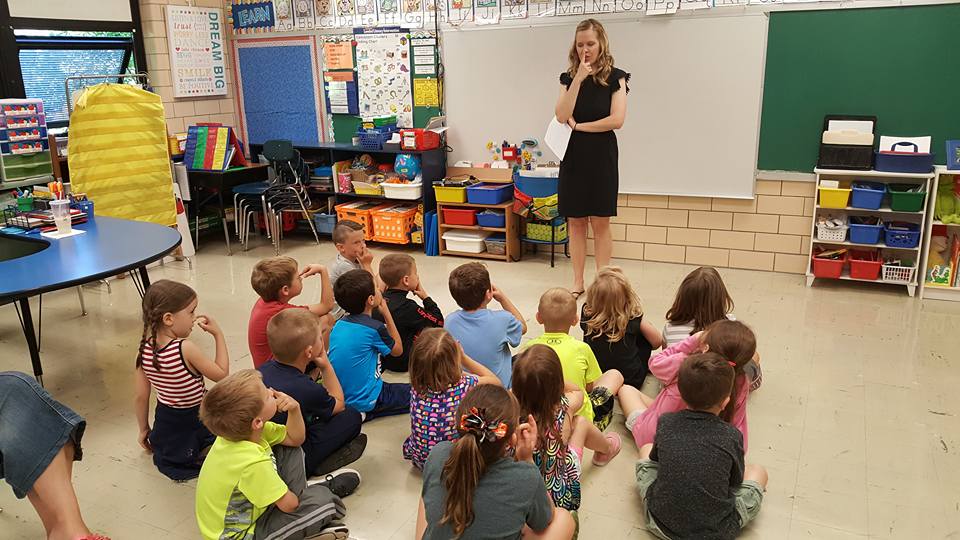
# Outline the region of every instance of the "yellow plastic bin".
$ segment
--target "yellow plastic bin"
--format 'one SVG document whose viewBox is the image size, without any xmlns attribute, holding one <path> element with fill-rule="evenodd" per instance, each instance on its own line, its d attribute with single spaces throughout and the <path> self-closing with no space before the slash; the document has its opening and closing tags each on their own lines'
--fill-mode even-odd
<svg viewBox="0 0 960 540">
<path fill-rule="evenodd" d="M 822 208 L 846 208 L 849 204 L 851 193 L 851 188 L 849 182 L 841 182 L 838 188 L 818 186 L 819 200 L 819 206 Z"/>
<path fill-rule="evenodd" d="M 460 203 L 465 203 L 467 199 L 466 187 L 444 186 L 434 185 L 434 188 L 437 202 Z"/>
</svg>

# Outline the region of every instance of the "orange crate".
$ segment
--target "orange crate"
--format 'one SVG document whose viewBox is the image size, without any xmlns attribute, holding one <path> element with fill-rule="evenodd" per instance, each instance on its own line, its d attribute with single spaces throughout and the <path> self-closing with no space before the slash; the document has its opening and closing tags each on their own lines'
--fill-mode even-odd
<svg viewBox="0 0 960 540">
<path fill-rule="evenodd" d="M 410 242 L 410 232 L 413 228 L 418 210 L 416 205 L 404 205 L 400 204 L 386 209 L 372 211 L 373 227 L 374 233 L 373 240 L 381 242 L 400 244 L 406 244 Z"/>
<path fill-rule="evenodd" d="M 365 240 L 374 240 L 374 228 L 372 212 L 389 208 L 395 205 L 387 203 L 386 204 L 367 201 L 352 201 L 335 206 L 338 221 L 347 220 L 356 222 L 363 226 L 364 236 Z"/>
</svg>

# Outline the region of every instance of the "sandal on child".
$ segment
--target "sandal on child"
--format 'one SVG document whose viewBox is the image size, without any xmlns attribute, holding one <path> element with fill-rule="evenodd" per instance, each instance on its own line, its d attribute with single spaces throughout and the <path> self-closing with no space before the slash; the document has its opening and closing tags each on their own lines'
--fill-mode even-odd
<svg viewBox="0 0 960 540">
<path fill-rule="evenodd" d="M 585 292 L 584 288 L 576 291 L 572 291 L 571 293 L 575 299 L 579 299 Z"/>
<path fill-rule="evenodd" d="M 608 433 L 604 436 L 609 442 L 612 448 L 609 452 L 605 453 L 595 452 L 592 459 L 593 466 L 601 467 L 607 465 L 620 451 L 622 444 L 621 437 L 616 433 Z"/>
</svg>

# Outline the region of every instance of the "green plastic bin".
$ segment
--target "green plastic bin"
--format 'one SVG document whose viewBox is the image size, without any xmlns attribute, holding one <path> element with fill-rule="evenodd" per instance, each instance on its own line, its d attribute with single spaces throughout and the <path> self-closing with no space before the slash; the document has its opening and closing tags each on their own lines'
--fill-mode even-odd
<svg viewBox="0 0 960 540">
<path fill-rule="evenodd" d="M 893 211 L 906 212 L 919 212 L 923 210 L 926 193 L 925 191 L 909 191 L 917 188 L 923 189 L 922 185 L 916 184 L 889 184 L 887 189 L 890 194 L 890 206 Z"/>
</svg>

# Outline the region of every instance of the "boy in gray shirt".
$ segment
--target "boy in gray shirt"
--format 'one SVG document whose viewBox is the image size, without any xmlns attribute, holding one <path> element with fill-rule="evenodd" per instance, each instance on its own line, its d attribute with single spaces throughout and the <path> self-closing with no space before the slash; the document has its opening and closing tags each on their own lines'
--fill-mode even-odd
<svg viewBox="0 0 960 540">
<path fill-rule="evenodd" d="M 331 286 L 335 285 L 340 276 L 352 270 L 361 269 L 368 270 L 376 279 L 376 274 L 372 271 L 373 254 L 367 247 L 365 242 L 363 226 L 353 221 L 345 220 L 338 222 L 333 231 L 332 236 L 338 254 L 335 260 L 329 267 Z M 339 305 L 335 305 L 330 314 L 336 319 L 342 318 L 346 313 Z"/>
</svg>

